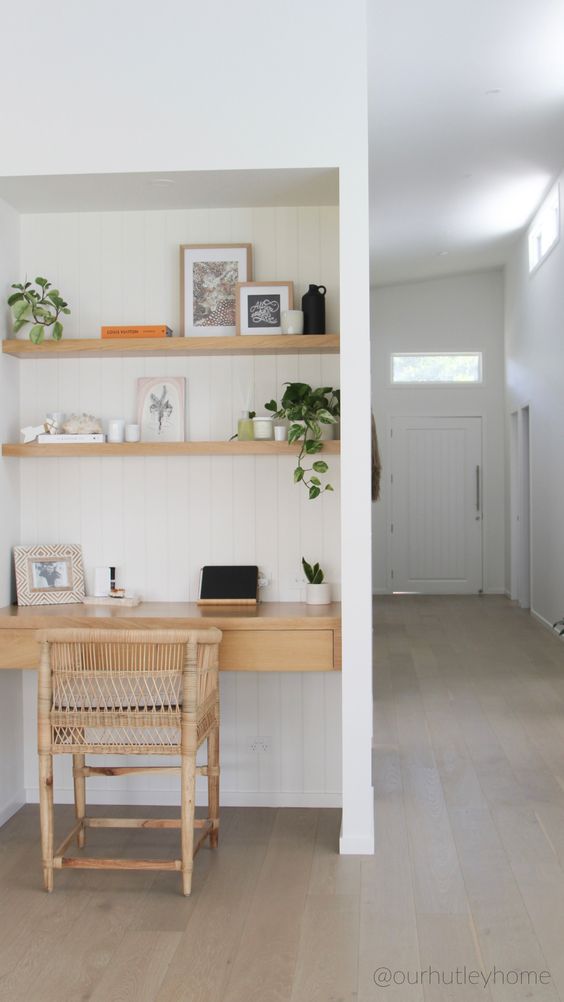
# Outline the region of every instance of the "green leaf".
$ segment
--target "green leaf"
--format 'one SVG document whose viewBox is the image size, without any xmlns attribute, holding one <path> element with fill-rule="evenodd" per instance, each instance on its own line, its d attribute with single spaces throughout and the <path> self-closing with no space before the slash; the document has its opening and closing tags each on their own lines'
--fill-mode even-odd
<svg viewBox="0 0 564 1002">
<path fill-rule="evenodd" d="M 294 470 L 294 474 L 293 475 L 294 479 L 294 483 L 297 483 L 303 480 L 304 475 L 304 471 L 301 466 L 297 466 Z"/>
<path fill-rule="evenodd" d="M 67 308 L 63 308 L 61 312 L 66 315 L 70 315 L 71 311 L 71 310 Z"/>
<path fill-rule="evenodd" d="M 290 428 L 288 435 L 288 440 L 290 444 L 296 441 L 302 437 L 304 433 L 304 429 L 301 425 L 293 424 Z"/>
<path fill-rule="evenodd" d="M 11 308 L 14 304 L 23 299 L 23 292 L 16 292 L 9 296 L 7 303 Z"/>
<path fill-rule="evenodd" d="M 309 499 L 311 500 L 315 499 L 319 496 L 321 492 L 319 487 L 315 486 L 313 486 L 309 488 Z"/>
<path fill-rule="evenodd" d="M 13 330 L 16 335 L 29 321 L 25 319 L 21 319 L 13 324 Z"/>
<path fill-rule="evenodd" d="M 302 566 L 306 577 L 309 582 L 313 584 L 313 570 L 310 564 L 306 561 L 304 557 L 302 557 Z"/>
<path fill-rule="evenodd" d="M 36 284 L 45 289 L 46 288 L 50 287 L 50 284 L 47 279 L 40 277 L 36 277 L 35 280 Z"/>
<path fill-rule="evenodd" d="M 265 403 L 265 409 L 269 410 L 270 411 L 276 411 L 277 409 L 277 405 L 276 400 L 272 399 L 267 403 Z"/>
<path fill-rule="evenodd" d="M 334 489 L 331 484 L 327 484 L 325 487 L 325 491 L 335 492 L 334 491 Z"/>
<path fill-rule="evenodd" d="M 21 298 L 20 301 L 15 304 L 12 311 L 14 318 L 17 322 L 23 319 L 25 319 L 25 315 L 30 312 L 30 306 L 25 299 Z"/>
<path fill-rule="evenodd" d="M 31 329 L 29 333 L 30 340 L 35 344 L 38 344 L 42 342 L 44 338 L 44 327 L 40 324 L 35 324 Z"/>
<path fill-rule="evenodd" d="M 18 283 L 12 283 L 11 287 L 23 291 L 24 287 L 22 284 Z"/>
<path fill-rule="evenodd" d="M 319 478 L 313 476 L 309 479 L 311 483 L 317 485 L 315 486 L 320 486 L 321 484 L 321 480 L 320 482 Z"/>
<path fill-rule="evenodd" d="M 310 455 L 322 451 L 323 446 L 321 442 L 317 440 L 311 440 L 305 440 L 305 452 Z"/>
<path fill-rule="evenodd" d="M 53 324 L 52 331 L 52 335 L 53 339 L 58 341 L 62 338 L 63 332 L 63 325 L 58 320 Z"/>
<path fill-rule="evenodd" d="M 318 460 L 313 463 L 313 470 L 319 473 L 325 473 L 329 470 L 328 464 L 322 460 Z"/>
</svg>

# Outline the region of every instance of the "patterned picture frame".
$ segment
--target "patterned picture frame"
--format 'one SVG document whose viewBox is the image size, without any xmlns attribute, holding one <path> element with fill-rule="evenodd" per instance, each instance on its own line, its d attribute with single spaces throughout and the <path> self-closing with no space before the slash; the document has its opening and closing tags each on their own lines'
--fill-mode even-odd
<svg viewBox="0 0 564 1002">
<path fill-rule="evenodd" d="M 85 596 L 85 586 L 82 553 L 81 547 L 76 544 L 40 544 L 31 546 L 14 546 L 14 559 L 17 595 L 18 606 L 80 604 Z"/>
<path fill-rule="evenodd" d="M 252 243 L 224 244 L 184 244 L 180 245 L 181 335 L 187 337 L 234 336 L 236 332 L 236 283 L 250 281 L 252 277 Z"/>
</svg>

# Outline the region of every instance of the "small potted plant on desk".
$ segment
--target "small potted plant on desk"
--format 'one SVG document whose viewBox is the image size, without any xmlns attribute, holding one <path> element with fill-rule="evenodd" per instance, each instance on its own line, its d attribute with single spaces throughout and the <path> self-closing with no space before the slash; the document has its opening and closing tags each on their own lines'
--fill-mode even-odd
<svg viewBox="0 0 564 1002">
<path fill-rule="evenodd" d="M 265 404 L 266 410 L 273 412 L 276 420 L 286 420 L 290 422 L 288 437 L 288 443 L 301 441 L 301 447 L 293 476 L 295 483 L 302 483 L 308 491 L 309 499 L 314 500 L 326 491 L 334 491 L 330 483 L 323 485 L 318 474 L 326 474 L 329 468 L 327 463 L 320 459 L 313 461 L 311 467 L 303 466 L 304 458 L 321 452 L 323 448 L 324 430 L 332 432 L 340 417 L 340 391 L 331 387 L 319 387 L 314 389 L 308 384 L 296 382 L 285 383 L 286 388 L 279 407 L 275 399 Z"/>
<path fill-rule="evenodd" d="M 324 573 L 319 564 L 315 563 L 312 567 L 302 556 L 302 566 L 307 579 L 306 592 L 306 603 L 313 605 L 321 605 L 330 604 L 331 600 L 330 584 L 324 582 Z"/>
</svg>

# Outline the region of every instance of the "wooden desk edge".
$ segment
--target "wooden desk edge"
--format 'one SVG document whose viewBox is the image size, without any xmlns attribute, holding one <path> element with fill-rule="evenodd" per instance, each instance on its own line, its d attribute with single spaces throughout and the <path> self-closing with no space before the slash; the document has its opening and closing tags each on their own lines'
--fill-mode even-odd
<svg viewBox="0 0 564 1002">
<path fill-rule="evenodd" d="M 331 614 L 324 615 L 318 611 L 313 615 L 277 616 L 264 611 L 262 615 L 233 615 L 223 610 L 217 615 L 208 609 L 193 616 L 184 616 L 178 613 L 166 615 L 172 604 L 162 602 L 163 612 L 159 615 L 154 612 L 155 603 L 147 603 L 152 612 L 142 615 L 143 606 L 136 607 L 134 616 L 130 614 L 132 610 L 112 610 L 112 614 L 106 616 L 102 607 L 81 606 L 71 607 L 10 607 L 0 610 L 0 669 L 33 669 L 37 667 L 38 653 L 34 632 L 45 627 L 156 628 L 176 628 L 181 621 L 183 628 L 200 628 L 205 624 L 219 627 L 224 632 L 223 665 L 220 651 L 220 666 L 221 670 L 273 672 L 304 672 L 333 671 L 341 669 L 341 627 L 336 605 L 330 606 Z M 278 613 L 284 603 L 272 604 Z"/>
</svg>

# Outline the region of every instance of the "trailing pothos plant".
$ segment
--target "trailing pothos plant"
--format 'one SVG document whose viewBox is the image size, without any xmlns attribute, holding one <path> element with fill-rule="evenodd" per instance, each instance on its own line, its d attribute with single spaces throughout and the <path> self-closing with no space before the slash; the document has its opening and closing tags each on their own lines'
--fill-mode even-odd
<svg viewBox="0 0 564 1002">
<path fill-rule="evenodd" d="M 34 344 L 39 344 L 44 340 L 46 330 L 50 330 L 53 340 L 61 340 L 63 333 L 63 325 L 59 319 L 60 314 L 69 315 L 70 311 L 68 304 L 61 296 L 58 289 L 53 288 L 50 282 L 46 278 L 36 277 L 35 286 L 27 280 L 24 284 L 11 284 L 16 291 L 10 295 L 7 302 L 12 311 L 13 319 L 14 333 L 18 333 L 26 324 L 30 324 L 29 337 Z"/>
<path fill-rule="evenodd" d="M 322 459 L 313 460 L 311 467 L 305 465 L 306 458 L 322 452 L 323 444 L 321 439 L 322 425 L 336 424 L 340 416 L 340 391 L 329 387 L 312 388 L 308 383 L 290 382 L 285 384 L 286 388 L 279 407 L 275 400 L 266 403 L 265 408 L 273 413 L 276 419 L 289 421 L 288 443 L 301 442 L 301 448 L 293 475 L 295 483 L 302 483 L 308 491 L 309 498 L 313 500 L 326 491 L 334 491 L 330 483 L 323 484 L 319 476 L 327 473 L 329 469 L 328 464 Z"/>
</svg>

